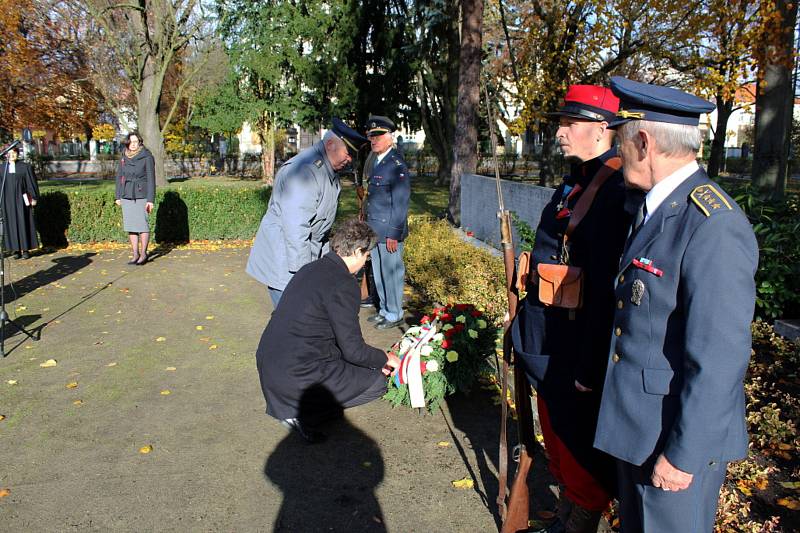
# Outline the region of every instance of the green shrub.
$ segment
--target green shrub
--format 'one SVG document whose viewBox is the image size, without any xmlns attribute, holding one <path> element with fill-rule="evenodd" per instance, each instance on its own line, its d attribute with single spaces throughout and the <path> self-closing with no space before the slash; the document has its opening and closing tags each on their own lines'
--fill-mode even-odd
<svg viewBox="0 0 800 533">
<path fill-rule="evenodd" d="M 232 187 L 208 184 L 199 186 L 173 185 L 157 190 L 155 209 L 150 218 L 151 229 L 157 242 L 185 242 L 189 240 L 250 239 L 254 236 L 267 205 L 270 190 L 260 187 Z M 127 234 L 123 231 L 121 209 L 115 205 L 113 183 L 102 186 L 62 186 L 56 189 L 44 187 L 35 212 L 38 229 L 44 246 L 63 246 L 69 243 L 80 243 L 110 241 L 127 242 Z"/>
<path fill-rule="evenodd" d="M 759 244 L 760 253 L 758 270 L 756 276 L 757 299 L 756 304 L 756 317 L 769 319 L 800 316 L 800 238 L 800 208 L 797 195 L 789 195 L 786 200 L 778 201 L 764 200 L 748 186 L 739 189 L 738 193 L 734 193 L 734 198 L 748 216 Z"/>
<path fill-rule="evenodd" d="M 432 221 L 411 217 L 410 222 L 410 234 L 406 241 L 404 256 L 408 279 L 428 301 L 443 304 L 469 303 L 484 311 L 490 321 L 499 322 L 506 310 L 503 260 L 460 240 L 446 221 Z"/>
</svg>

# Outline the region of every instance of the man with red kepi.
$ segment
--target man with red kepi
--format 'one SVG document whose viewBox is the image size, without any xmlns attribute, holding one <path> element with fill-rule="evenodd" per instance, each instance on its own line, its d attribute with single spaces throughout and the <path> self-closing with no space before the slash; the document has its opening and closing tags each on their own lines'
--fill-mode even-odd
<svg viewBox="0 0 800 533">
<path fill-rule="evenodd" d="M 557 520 L 544 531 L 578 533 L 596 531 L 602 513 L 608 506 L 616 489 L 613 459 L 592 446 L 595 431 L 614 312 L 614 278 L 632 217 L 636 203 L 642 197 L 628 198 L 623 182 L 620 160 L 613 145 L 614 134 L 607 126 L 618 110 L 619 100 L 606 88 L 589 85 L 574 85 L 569 87 L 561 109 L 549 115 L 559 121 L 556 138 L 571 169 L 542 212 L 530 261 L 530 274 L 526 275 L 527 295 L 512 326 L 512 337 L 516 353 L 530 383 L 537 391 L 538 410 L 551 472 L 560 485 Z M 548 297 L 547 289 L 553 272 L 568 272 L 568 279 L 578 280 L 573 305 Z"/>
</svg>

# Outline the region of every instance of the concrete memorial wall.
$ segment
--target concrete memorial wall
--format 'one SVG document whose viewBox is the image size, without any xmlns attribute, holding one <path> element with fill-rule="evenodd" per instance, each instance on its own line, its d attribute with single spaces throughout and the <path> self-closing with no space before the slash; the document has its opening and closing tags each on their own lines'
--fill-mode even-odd
<svg viewBox="0 0 800 533">
<path fill-rule="evenodd" d="M 461 207 L 461 219 L 462 229 L 466 232 L 472 232 L 472 236 L 500 250 L 500 225 L 497 217 L 498 205 L 496 181 L 492 178 L 466 173 L 462 176 Z M 501 189 L 506 209 L 511 211 L 535 229 L 539 222 L 542 211 L 552 195 L 554 189 L 533 184 L 501 180 Z M 519 236 L 514 228 L 514 243 L 519 253 Z"/>
</svg>

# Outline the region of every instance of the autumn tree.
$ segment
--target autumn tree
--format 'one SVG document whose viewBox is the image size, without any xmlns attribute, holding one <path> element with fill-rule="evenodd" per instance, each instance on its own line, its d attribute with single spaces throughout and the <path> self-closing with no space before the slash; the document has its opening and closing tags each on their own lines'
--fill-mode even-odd
<svg viewBox="0 0 800 533">
<path fill-rule="evenodd" d="M 782 0 L 762 0 L 761 21 L 763 29 L 754 49 L 758 66 L 753 169 L 753 185 L 765 197 L 780 198 L 784 195 L 788 166 L 789 147 L 795 90 L 792 81 L 791 70 L 794 59 L 794 35 L 797 16 L 797 2 Z"/>
<path fill-rule="evenodd" d="M 143 0 L 133 3 L 122 3 L 110 0 L 84 0 L 86 8 L 98 25 L 99 34 L 106 46 L 105 51 L 108 55 L 108 61 L 123 74 L 135 98 L 137 125 L 145 143 L 153 154 L 156 164 L 156 179 L 159 184 L 167 184 L 164 168 L 165 156 L 163 133 L 169 126 L 182 95 L 182 85 L 178 89 L 178 93 L 171 106 L 162 117 L 164 80 L 169 68 L 179 56 L 191 48 L 192 54 L 201 58 L 209 46 L 209 37 L 212 33 L 214 20 L 204 0 Z M 203 61 L 193 61 L 193 68 L 183 72 L 183 84 L 187 84 L 202 66 Z"/>
<path fill-rule="evenodd" d="M 456 128 L 453 150 L 454 156 L 451 173 L 448 209 L 448 218 L 455 226 L 460 226 L 461 176 L 466 173 L 475 173 L 477 166 L 477 151 L 478 133 L 477 116 L 480 103 L 480 81 L 482 52 L 483 0 L 461 0 L 461 40 L 459 58 L 459 74 Z"/>
</svg>

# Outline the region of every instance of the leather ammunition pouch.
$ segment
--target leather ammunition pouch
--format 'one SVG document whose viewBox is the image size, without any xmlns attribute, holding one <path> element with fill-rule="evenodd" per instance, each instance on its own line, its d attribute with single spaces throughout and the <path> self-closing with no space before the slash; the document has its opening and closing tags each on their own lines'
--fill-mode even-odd
<svg viewBox="0 0 800 533">
<path fill-rule="evenodd" d="M 574 310 L 582 308 L 583 285 L 584 277 L 582 268 L 560 264 L 549 264 L 541 263 L 537 265 L 538 283 L 538 295 L 540 302 L 546 306 L 550 306 Z"/>
</svg>

